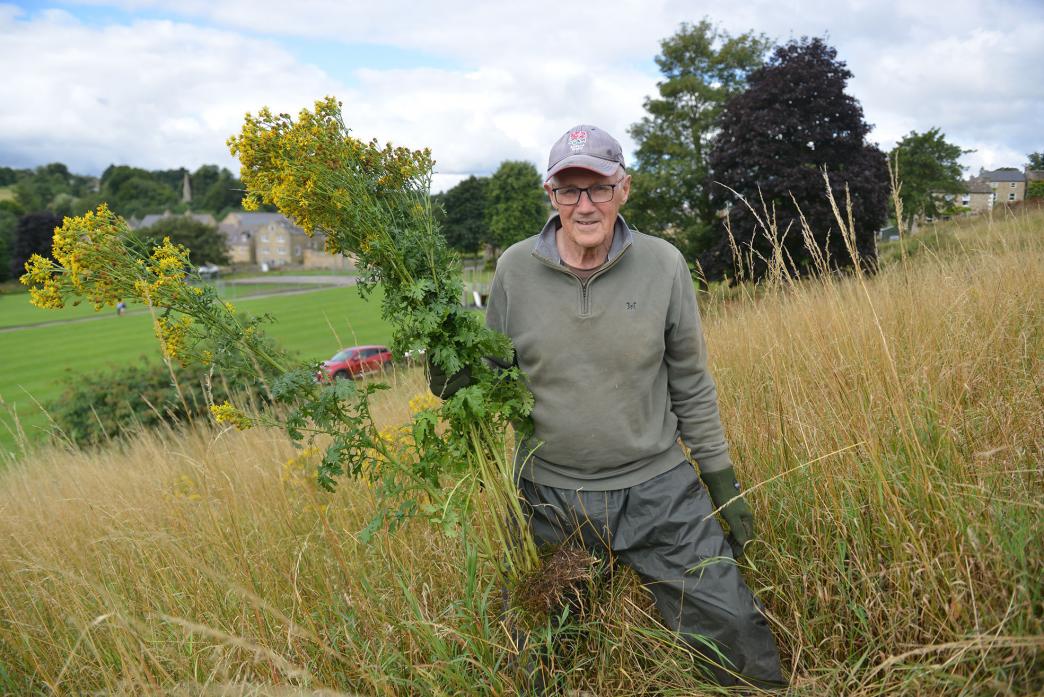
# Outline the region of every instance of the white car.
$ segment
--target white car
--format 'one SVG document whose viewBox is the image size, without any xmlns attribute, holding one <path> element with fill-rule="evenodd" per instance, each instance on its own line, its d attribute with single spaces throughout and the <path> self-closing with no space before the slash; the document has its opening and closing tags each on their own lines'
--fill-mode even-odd
<svg viewBox="0 0 1044 697">
<path fill-rule="evenodd" d="M 200 277 L 205 278 L 212 278 L 217 276 L 220 271 L 219 267 L 211 263 L 207 263 L 202 266 L 198 267 L 197 272 Z"/>
</svg>

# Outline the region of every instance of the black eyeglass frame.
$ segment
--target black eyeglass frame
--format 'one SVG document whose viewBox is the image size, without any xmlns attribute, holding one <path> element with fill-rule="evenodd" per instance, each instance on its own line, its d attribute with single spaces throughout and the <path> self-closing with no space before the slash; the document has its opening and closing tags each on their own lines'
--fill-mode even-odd
<svg viewBox="0 0 1044 697">
<path fill-rule="evenodd" d="M 613 200 L 615 196 L 615 190 L 623 181 L 612 184 L 596 184 L 585 188 L 571 186 L 567 187 L 558 187 L 551 189 L 555 201 L 558 205 L 571 206 L 579 205 L 582 196 L 586 193 L 592 204 L 601 203 L 607 203 Z M 590 189 L 606 186 L 610 187 L 611 191 L 610 197 L 604 201 L 595 202 L 591 197 Z M 577 200 L 573 203 L 565 203 L 559 200 L 558 191 L 566 189 L 574 189 L 578 191 Z"/>
</svg>

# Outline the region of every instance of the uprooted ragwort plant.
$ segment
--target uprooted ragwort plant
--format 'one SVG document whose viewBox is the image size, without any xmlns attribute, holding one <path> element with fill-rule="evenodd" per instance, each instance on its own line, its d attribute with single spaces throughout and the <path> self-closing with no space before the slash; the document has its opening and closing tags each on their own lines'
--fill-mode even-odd
<svg viewBox="0 0 1044 697">
<path fill-rule="evenodd" d="M 229 139 L 230 150 L 240 158 L 248 208 L 271 203 L 308 232 L 323 231 L 329 252 L 353 255 L 363 276 L 359 289 L 367 295 L 379 284 L 383 291 L 382 315 L 393 327 L 393 350 L 398 354 L 426 347 L 432 360 L 449 373 L 470 366 L 473 383 L 439 405 L 418 411 L 408 426 L 411 437 L 392 448 L 372 420 L 369 397 L 384 386 L 372 383 L 359 387 L 351 381 L 315 382 L 315 366 L 297 365 L 265 337 L 257 320 L 245 322 L 209 288 L 191 285 L 187 251 L 168 242 L 150 251 L 137 242 L 125 222 L 106 208 L 66 221 L 55 233 L 55 262 L 38 256 L 30 261 L 22 283 L 32 286 L 34 304 L 60 308 L 69 296 L 85 297 L 99 307 L 131 297 L 161 311 L 154 323 L 167 355 L 185 362 L 198 361 L 221 368 L 262 363 L 280 368 L 282 374 L 271 386 L 272 399 L 286 408 L 281 423 L 294 440 L 312 442 L 325 435 L 330 439 L 317 471 L 318 484 L 331 490 L 340 475 L 369 479 L 383 504 L 364 535 L 419 515 L 443 526 L 451 534 L 467 523 L 477 492 L 484 487 L 494 511 L 474 516 L 483 529 L 478 538 L 492 557 L 504 557 L 513 577 L 534 567 L 536 552 L 524 529 L 505 435 L 509 426 L 526 423 L 533 399 L 516 368 L 492 370 L 484 357 L 511 358 L 510 340 L 484 327 L 478 318 L 459 304 L 463 288 L 457 260 L 438 231 L 429 195 L 433 163 L 428 152 L 362 142 L 349 134 L 336 100 L 327 97 L 294 118 L 262 109 L 256 117 L 248 114 L 240 134 Z M 274 420 L 275 416 L 248 417 L 228 403 L 212 407 L 217 420 L 241 427 Z"/>
</svg>

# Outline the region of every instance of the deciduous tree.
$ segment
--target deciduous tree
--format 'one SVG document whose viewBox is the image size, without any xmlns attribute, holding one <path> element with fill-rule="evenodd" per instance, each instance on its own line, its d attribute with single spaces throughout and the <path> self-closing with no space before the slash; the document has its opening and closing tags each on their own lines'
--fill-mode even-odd
<svg viewBox="0 0 1044 697">
<path fill-rule="evenodd" d="M 749 72 L 760 66 L 771 44 L 765 36 L 749 32 L 732 37 L 705 19 L 697 24 L 683 24 L 675 34 L 661 42 L 661 53 L 655 59 L 664 78 L 657 84 L 658 96 L 647 98 L 643 105 L 648 114 L 628 131 L 636 143 L 633 186 L 626 213 L 629 222 L 646 232 L 671 238 L 690 257 L 711 243 L 715 211 L 707 188 L 708 154 L 716 120 L 725 101 L 743 90 Z"/>
<path fill-rule="evenodd" d="M 907 229 L 911 228 L 914 221 L 919 217 L 939 215 L 947 205 L 942 196 L 946 194 L 957 194 L 962 192 L 962 167 L 957 160 L 964 154 L 970 152 L 946 141 L 943 133 L 937 128 L 932 128 L 924 133 L 911 132 L 896 144 L 889 154 L 889 158 L 898 172 L 898 178 L 901 183 L 900 194 Z"/>
<path fill-rule="evenodd" d="M 178 203 L 180 196 L 172 187 L 154 177 L 152 173 L 142 169 L 121 165 L 114 165 L 107 168 L 101 177 L 101 198 L 108 203 L 113 211 L 126 218 L 162 212 Z"/>
<path fill-rule="evenodd" d="M 776 48 L 768 64 L 750 74 L 746 90 L 727 101 L 719 120 L 720 128 L 710 156 L 710 167 L 715 185 L 711 190 L 713 206 L 727 217 L 737 244 L 751 263 L 754 278 L 765 274 L 774 249 L 765 232 L 741 198 L 750 203 L 761 216 L 772 216 L 782 244 L 782 258 L 791 273 L 807 273 L 814 263 L 802 240 L 800 213 L 805 217 L 819 248 L 826 251 L 831 267 L 843 267 L 853 264 L 827 198 L 822 172 L 829 172 L 833 194 L 842 207 L 850 191 L 856 246 L 860 257 L 870 265 L 875 259 L 874 235 L 887 218 L 888 178 L 885 156 L 877 147 L 865 142 L 869 129 L 858 101 L 844 91 L 851 74 L 832 48 L 819 38 L 804 39 Z M 710 281 L 737 274 L 727 233 L 719 226 L 720 238 L 715 247 L 700 257 L 703 270 Z"/>
<path fill-rule="evenodd" d="M 227 169 L 212 165 L 203 165 L 191 175 L 192 199 L 191 206 L 193 210 L 210 212 L 219 217 L 230 210 L 240 208 L 243 195 L 243 183 Z"/>
<path fill-rule="evenodd" d="M 63 163 L 52 163 L 38 167 L 30 173 L 25 173 L 18 177 L 14 185 L 16 199 L 21 208 L 28 212 L 51 210 L 57 198 L 62 195 L 75 198 L 88 193 L 90 178 L 70 173 Z"/>
<path fill-rule="evenodd" d="M 21 178 L 25 176 L 28 176 L 32 173 L 28 170 L 20 169 L 15 169 L 10 167 L 2 166 L 0 169 L 0 186 L 8 186 L 14 184 Z"/>
<path fill-rule="evenodd" d="M 13 276 L 21 276 L 25 271 L 25 263 L 34 253 L 47 257 L 51 254 L 53 235 L 55 228 L 61 225 L 62 221 L 58 216 L 48 211 L 41 211 L 27 214 L 19 218 L 15 230 L 13 247 L 11 258 Z"/>
<path fill-rule="evenodd" d="M 486 213 L 491 242 L 501 250 L 538 232 L 547 220 L 549 207 L 542 185 L 540 174 L 532 163 L 523 161 L 504 161 L 490 178 L 487 188 L 487 202 Z"/>
<path fill-rule="evenodd" d="M 445 214 L 442 224 L 443 232 L 450 247 L 465 253 L 474 253 L 479 249 L 483 242 L 488 241 L 490 237 L 486 219 L 486 204 L 489 179 L 485 177 L 470 176 L 445 192 L 440 198 Z"/>
<path fill-rule="evenodd" d="M 13 257 L 15 236 L 18 220 L 18 216 L 8 210 L 0 209 L 0 282 L 8 280 L 16 276 L 13 266 Z"/>
<path fill-rule="evenodd" d="M 1044 152 L 1035 152 L 1028 155 L 1027 169 L 1037 171 L 1044 171 Z"/>
</svg>

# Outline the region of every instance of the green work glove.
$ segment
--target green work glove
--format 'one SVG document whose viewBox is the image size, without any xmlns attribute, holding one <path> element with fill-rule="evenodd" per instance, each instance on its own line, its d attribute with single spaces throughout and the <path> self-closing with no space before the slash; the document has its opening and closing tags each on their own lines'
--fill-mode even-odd
<svg viewBox="0 0 1044 697">
<path fill-rule="evenodd" d="M 701 477 L 707 488 L 715 508 L 720 508 L 720 514 L 729 526 L 729 541 L 737 561 L 742 558 L 745 545 L 754 537 L 754 529 L 753 512 L 745 498 L 736 498 L 740 493 L 740 486 L 735 477 L 735 472 L 733 466 L 720 471 L 701 473 Z"/>
<path fill-rule="evenodd" d="M 466 366 L 455 374 L 447 376 L 443 369 L 436 365 L 429 354 L 426 354 L 429 388 L 433 394 L 443 399 L 449 399 L 458 391 L 471 383 L 471 375 L 470 368 Z"/>
</svg>

